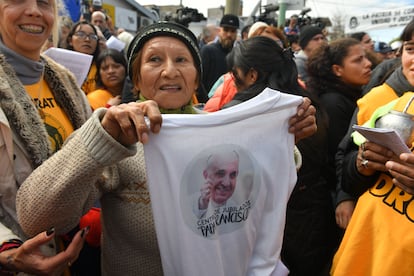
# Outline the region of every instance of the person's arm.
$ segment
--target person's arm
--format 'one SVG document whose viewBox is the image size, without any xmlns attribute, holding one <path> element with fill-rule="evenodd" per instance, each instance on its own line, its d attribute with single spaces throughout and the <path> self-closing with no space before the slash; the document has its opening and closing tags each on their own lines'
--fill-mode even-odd
<svg viewBox="0 0 414 276">
<path fill-rule="evenodd" d="M 87 236 L 89 229 L 86 228 L 79 231 L 78 232 L 68 247 L 63 251 L 53 256 L 45 256 L 40 249 L 41 246 L 47 244 L 54 238 L 55 234 L 54 229 L 51 228 L 24 242 L 21 241 L 17 238 L 10 239 L 2 242 L 0 246 L 0 275 L 12 275 L 17 272 L 23 272 L 36 275 L 59 275 L 78 258 L 79 253 L 83 245 L 85 237 Z M 0 233 L 1 235 L 9 233 L 10 237 L 15 236 L 4 225 L 0 224 Z"/>
<path fill-rule="evenodd" d="M 346 229 L 349 223 L 355 207 L 356 201 L 356 194 L 352 195 L 347 192 L 345 192 L 342 186 L 342 175 L 344 154 L 348 145 L 352 142 L 349 138 L 352 132 L 352 126 L 355 122 L 356 111 L 355 111 L 352 118 L 349 126 L 347 132 L 339 144 L 337 150 L 335 157 L 336 188 L 335 201 L 335 217 L 337 225 L 342 229 Z"/>
<path fill-rule="evenodd" d="M 356 202 L 356 196 L 344 191 L 342 184 L 342 168 L 343 164 L 344 152 L 349 142 L 353 142 L 347 139 L 351 136 L 352 130 L 352 126 L 355 122 L 356 111 L 354 113 L 351 122 L 347 132 L 339 144 L 335 158 L 336 180 L 336 201 L 335 216 L 337 225 L 343 229 L 347 227 L 351 218 Z"/>
<path fill-rule="evenodd" d="M 157 105 L 152 100 L 140 103 L 132 103 L 115 106 L 109 109 L 98 109 L 86 123 L 78 130 L 74 134 L 62 148 L 40 166 L 27 178 L 18 191 L 16 205 L 18 217 L 23 230 L 29 235 L 34 235 L 53 226 L 58 234 L 64 234 L 76 226 L 81 216 L 89 210 L 99 195 L 99 191 L 106 182 L 116 185 L 119 181 L 116 165 L 120 161 L 135 154 L 137 141 L 145 142 L 149 139 L 147 134 L 150 130 L 145 121 L 144 114 L 149 118 L 151 131 L 155 133 L 159 132 L 162 118 Z"/>
<path fill-rule="evenodd" d="M 367 176 L 360 173 L 356 165 L 358 154 L 359 147 L 355 144 L 351 135 L 353 131 L 352 127 L 357 121 L 356 117 L 358 112 L 358 107 L 354 112 L 353 116 L 350 122 L 347 132 L 339 144 L 335 159 L 336 165 L 336 170 L 337 184 L 347 193 L 357 198 L 374 184 L 378 176 L 378 173 L 374 173 L 373 175 Z"/>
</svg>

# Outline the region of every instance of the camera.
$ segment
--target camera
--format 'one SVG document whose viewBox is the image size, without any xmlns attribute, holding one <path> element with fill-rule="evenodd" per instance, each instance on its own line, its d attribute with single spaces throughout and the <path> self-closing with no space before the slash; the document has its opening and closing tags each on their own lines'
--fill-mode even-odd
<svg viewBox="0 0 414 276">
<path fill-rule="evenodd" d="M 194 22 L 199 22 L 206 19 L 202 13 L 199 13 L 197 9 L 190 8 L 186 7 L 182 8 L 177 9 L 176 14 L 172 16 L 166 16 L 165 20 L 168 21 L 173 21 L 188 27 L 189 23 Z"/>
</svg>

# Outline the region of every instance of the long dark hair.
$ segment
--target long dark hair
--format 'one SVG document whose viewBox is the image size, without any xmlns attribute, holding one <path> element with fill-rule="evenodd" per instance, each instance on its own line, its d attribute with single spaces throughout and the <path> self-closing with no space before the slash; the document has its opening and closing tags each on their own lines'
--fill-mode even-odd
<svg viewBox="0 0 414 276">
<path fill-rule="evenodd" d="M 121 64 L 124 67 L 125 71 L 125 76 L 126 78 L 127 70 L 127 62 L 125 57 L 123 53 L 115 49 L 108 48 L 108 49 L 103 50 L 98 56 L 96 60 L 97 73 L 96 76 L 96 86 L 98 87 L 102 87 L 104 88 L 105 86 L 102 81 L 102 79 L 100 73 L 100 69 L 102 65 L 103 62 L 109 57 L 113 59 L 115 63 Z"/>
<path fill-rule="evenodd" d="M 251 68 L 258 72 L 258 78 L 255 84 L 255 86 L 259 85 L 264 86 L 293 94 L 302 95 L 300 87 L 298 83 L 298 75 L 295 63 L 293 59 L 293 54 L 290 49 L 283 49 L 273 40 L 267 37 L 257 36 L 248 39 L 237 44 L 227 56 L 227 62 L 228 70 L 231 71 L 235 68 L 239 68 L 245 75 Z"/>
<path fill-rule="evenodd" d="M 310 90 L 318 96 L 322 93 L 324 93 L 328 87 L 332 87 L 336 85 L 344 86 L 345 85 L 339 77 L 335 75 L 332 69 L 332 65 L 343 65 L 344 58 L 348 55 L 350 47 L 361 44 L 359 40 L 352 38 L 342 38 L 322 46 L 315 50 L 309 57 L 307 63 L 307 70 L 309 77 L 307 84 L 308 89 Z"/>
<path fill-rule="evenodd" d="M 365 32 L 355 32 L 357 33 L 352 33 L 350 36 L 350 37 L 355 39 L 361 42 L 364 36 L 368 34 Z"/>
<path fill-rule="evenodd" d="M 412 37 L 414 33 L 414 20 L 411 20 L 405 27 L 402 32 L 400 38 L 401 41 L 403 42 L 412 40 Z"/>
</svg>

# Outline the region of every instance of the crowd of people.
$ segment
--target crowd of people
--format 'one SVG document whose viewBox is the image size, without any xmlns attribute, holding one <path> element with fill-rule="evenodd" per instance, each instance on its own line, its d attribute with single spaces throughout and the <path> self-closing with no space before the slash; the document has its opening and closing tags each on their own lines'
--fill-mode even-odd
<svg viewBox="0 0 414 276">
<path fill-rule="evenodd" d="M 57 1 L 15 0 L 0 0 L 0 250 L 0 274 L 24 273 L 34 275 L 166 275 L 154 216 L 144 151 L 146 144 L 155 140 L 154 134 L 162 133 L 163 114 L 192 114 L 203 117 L 215 112 L 224 113 L 244 105 L 267 90 L 300 98 L 300 103 L 286 121 L 286 137 L 291 137 L 293 146 L 287 150 L 296 164 L 295 183 L 280 211 L 284 219 L 283 232 L 277 238 L 282 246 L 251 240 L 249 248 L 244 248 L 244 258 L 250 259 L 245 266 L 235 270 L 247 275 L 265 271 L 272 275 L 414 275 L 411 251 L 412 240 L 408 233 L 413 228 L 411 206 L 414 193 L 414 155 L 409 152 L 398 154 L 383 145 L 364 139 L 353 130 L 354 124 L 373 128 L 380 117 L 395 111 L 414 115 L 413 95 L 414 21 L 407 24 L 397 43 L 374 42 L 367 32 L 356 33 L 330 42 L 326 31 L 318 26 L 298 26 L 294 15 L 284 29 L 261 22 L 242 27 L 238 15 L 225 14 L 218 25 L 207 25 L 198 39 L 188 27 L 172 22 L 158 22 L 142 28 L 134 35 L 114 27 L 110 18 L 102 10 L 92 11 L 90 18 L 72 22 L 69 17 L 60 15 Z M 231 162 L 221 162 L 221 153 L 208 160 L 197 202 L 200 222 L 218 213 L 217 209 L 236 210 L 233 198 L 243 161 L 236 152 L 231 151 Z M 81 86 L 73 73 L 43 53 L 48 47 L 58 47 L 93 56 L 87 75 Z M 255 258 L 257 245 L 277 259 L 262 263 Z M 123 49 L 111 49 L 106 43 L 112 36 L 125 44 Z M 204 249 L 206 254 L 232 254 L 232 248 Z M 262 137 L 261 146 L 266 147 L 274 137 Z M 272 235 L 272 229 L 261 229 L 257 235 Z M 242 135 L 250 129 L 241 129 L 232 136 Z M 278 179 L 269 179 L 269 185 L 277 185 Z M 171 171 L 159 171 L 168 178 Z M 169 183 L 157 183 L 159 189 Z M 262 125 L 253 130 L 260 133 Z"/>
</svg>

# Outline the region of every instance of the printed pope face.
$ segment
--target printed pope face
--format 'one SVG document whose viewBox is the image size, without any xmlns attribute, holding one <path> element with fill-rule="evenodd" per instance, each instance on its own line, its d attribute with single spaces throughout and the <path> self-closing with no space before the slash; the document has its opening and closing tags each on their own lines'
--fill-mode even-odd
<svg viewBox="0 0 414 276">
<path fill-rule="evenodd" d="M 198 235 L 204 238 L 214 239 L 222 234 L 231 232 L 243 226 L 247 220 L 252 209 L 255 204 L 260 188 L 260 175 L 257 171 L 260 166 L 252 155 L 245 149 L 237 145 L 231 144 L 221 144 L 207 148 L 196 154 L 186 168 L 182 178 L 181 196 L 180 201 L 184 219 L 189 227 Z"/>
<path fill-rule="evenodd" d="M 209 185 L 209 191 L 211 200 L 218 205 L 223 205 L 232 195 L 236 187 L 237 178 L 239 171 L 239 161 L 237 153 L 233 151 L 227 154 L 216 154 L 210 156 L 207 162 L 207 168 L 204 170 L 203 175 Z"/>
</svg>

